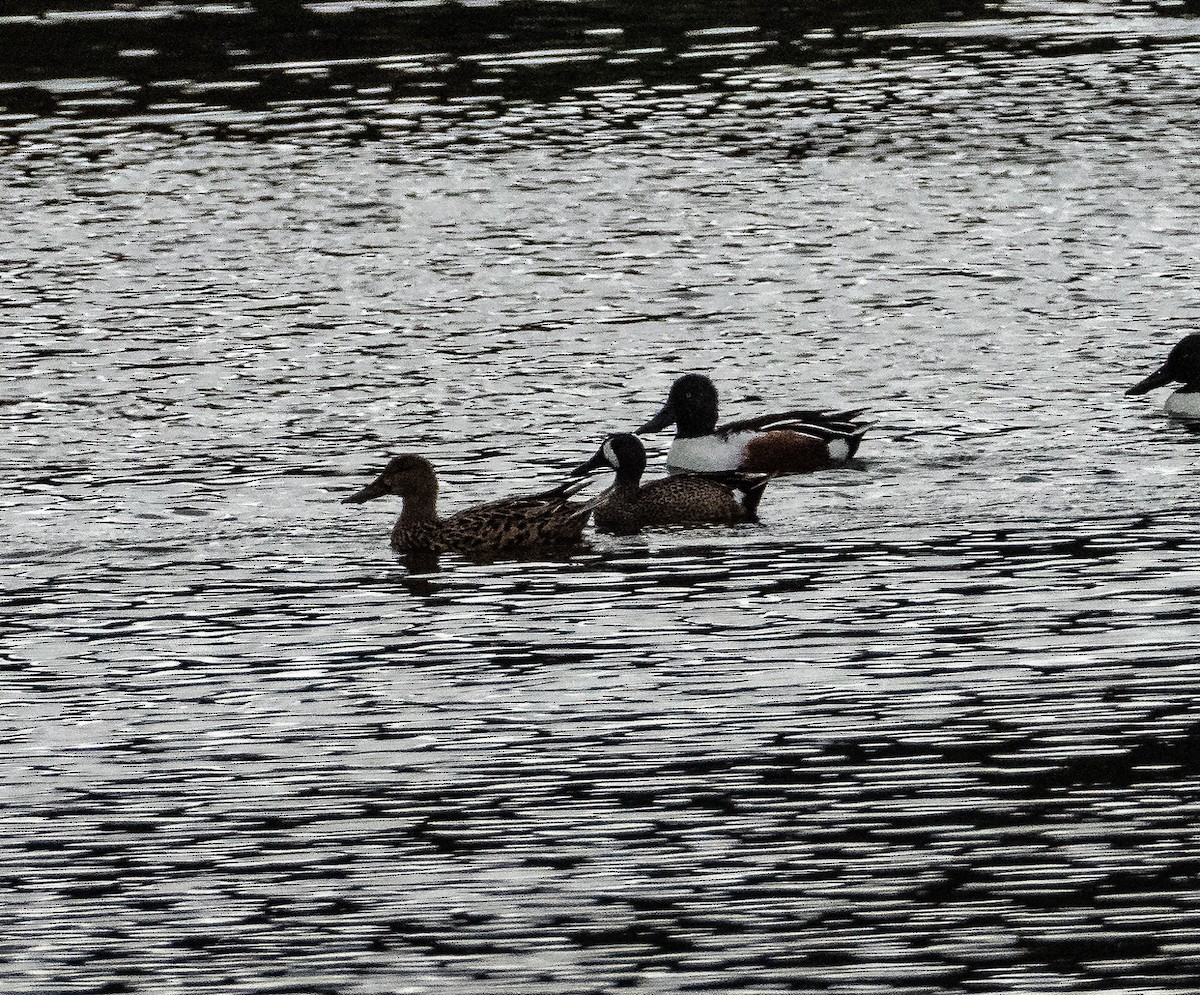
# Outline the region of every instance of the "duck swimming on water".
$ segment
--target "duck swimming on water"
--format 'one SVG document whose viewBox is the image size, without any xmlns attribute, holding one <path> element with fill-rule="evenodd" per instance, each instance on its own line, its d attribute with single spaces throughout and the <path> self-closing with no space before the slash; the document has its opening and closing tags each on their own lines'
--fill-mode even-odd
<svg viewBox="0 0 1200 995">
<path fill-rule="evenodd" d="M 480 555 L 517 550 L 564 548 L 578 544 L 594 505 L 571 502 L 567 499 L 586 485 L 576 480 L 539 494 L 507 498 L 470 508 L 443 519 L 436 514 L 438 483 L 432 464 L 422 456 L 407 454 L 394 457 L 378 478 L 356 493 L 343 499 L 343 503 L 359 504 L 389 494 L 403 498 L 402 512 L 392 531 L 391 546 L 398 551 L 428 553 L 453 552 Z"/>
<path fill-rule="evenodd" d="M 667 459 L 669 468 L 706 473 L 741 471 L 786 474 L 808 472 L 843 463 L 853 457 L 870 425 L 855 420 L 864 409 L 842 411 L 794 410 L 740 420 L 718 427 L 718 401 L 716 388 L 708 376 L 690 373 L 674 381 L 665 404 L 653 418 L 637 430 L 638 435 L 676 425 L 676 436 Z"/>
<path fill-rule="evenodd" d="M 605 466 L 616 470 L 615 484 L 596 501 L 595 524 L 598 531 L 621 534 L 632 534 L 647 526 L 729 524 L 757 521 L 757 506 L 771 475 L 748 477 L 726 484 L 712 479 L 686 474 L 673 475 L 641 485 L 640 480 L 646 465 L 645 449 L 636 435 L 626 433 L 609 436 L 593 458 L 572 471 L 574 476 L 584 476 Z M 739 501 L 737 491 L 743 495 Z"/>
<path fill-rule="evenodd" d="M 1200 333 L 1193 333 L 1184 338 L 1172 348 L 1162 366 L 1138 383 L 1126 391 L 1126 395 L 1140 395 L 1173 382 L 1181 382 L 1183 386 L 1168 396 L 1164 404 L 1164 409 L 1167 413 L 1180 418 L 1200 418 Z"/>
</svg>

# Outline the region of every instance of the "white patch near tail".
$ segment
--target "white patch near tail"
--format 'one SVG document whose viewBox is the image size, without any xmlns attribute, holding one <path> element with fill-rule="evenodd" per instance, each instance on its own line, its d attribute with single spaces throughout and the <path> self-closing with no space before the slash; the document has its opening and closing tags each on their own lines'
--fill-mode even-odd
<svg viewBox="0 0 1200 995">
<path fill-rule="evenodd" d="M 831 460 L 839 461 L 845 460 L 849 457 L 850 451 L 850 445 L 843 439 L 834 439 L 828 442 L 828 449 Z"/>
</svg>

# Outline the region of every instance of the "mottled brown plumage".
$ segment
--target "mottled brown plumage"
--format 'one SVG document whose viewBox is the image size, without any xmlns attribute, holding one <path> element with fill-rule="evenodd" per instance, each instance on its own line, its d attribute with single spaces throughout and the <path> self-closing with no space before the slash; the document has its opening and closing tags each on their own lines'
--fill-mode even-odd
<svg viewBox="0 0 1200 995">
<path fill-rule="evenodd" d="M 563 548 L 578 544 L 593 506 L 566 500 L 584 485 L 569 484 L 535 495 L 509 498 L 473 507 L 443 519 L 436 512 L 438 485 L 435 472 L 428 460 L 416 455 L 396 456 L 378 478 L 357 493 L 344 499 L 344 503 L 361 503 L 390 493 L 403 498 L 402 512 L 392 531 L 391 544 L 397 551 L 435 553 L 450 551 L 478 555 L 518 550 Z"/>
<path fill-rule="evenodd" d="M 756 508 L 770 476 L 731 478 L 732 485 L 691 474 L 678 474 L 639 485 L 646 463 L 645 451 L 640 440 L 632 434 L 618 434 L 608 438 L 594 457 L 573 472 L 581 476 L 606 465 L 617 471 L 614 486 L 596 502 L 595 524 L 598 531 L 629 535 L 645 527 L 679 525 L 731 524 L 756 520 Z M 738 499 L 736 491 L 742 491 L 742 500 Z"/>
</svg>

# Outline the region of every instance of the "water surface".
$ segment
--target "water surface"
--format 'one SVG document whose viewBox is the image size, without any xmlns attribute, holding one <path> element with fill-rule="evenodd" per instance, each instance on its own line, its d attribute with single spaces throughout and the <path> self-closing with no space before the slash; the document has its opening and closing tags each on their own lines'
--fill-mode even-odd
<svg viewBox="0 0 1200 995">
<path fill-rule="evenodd" d="M 1194 433 L 1124 392 L 1195 326 L 1197 21 L 1137 4 L 1006 4 L 977 18 L 861 27 L 828 59 L 727 51 L 687 78 L 661 53 L 621 81 L 453 96 L 332 89 L 239 105 L 24 111 L 3 123 L 0 294 L 6 358 L 0 404 L 5 589 L 2 964 L 7 992 L 907 992 L 1192 991 L 1196 974 L 1197 666 Z M 771 483 L 758 526 L 593 539 L 577 556 L 411 570 L 386 548 L 394 506 L 339 504 L 398 451 L 424 452 L 440 467 L 445 509 L 554 483 L 611 432 L 641 423 L 687 370 L 712 372 L 728 415 L 803 404 L 869 405 L 876 423 L 854 468 Z M 40 79 L 34 90 L 82 93 L 97 82 Z"/>
</svg>

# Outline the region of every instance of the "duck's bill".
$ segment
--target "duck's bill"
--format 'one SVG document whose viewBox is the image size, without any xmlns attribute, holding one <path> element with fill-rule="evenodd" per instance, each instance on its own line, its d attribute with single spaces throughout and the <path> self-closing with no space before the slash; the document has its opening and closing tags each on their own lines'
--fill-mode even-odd
<svg viewBox="0 0 1200 995">
<path fill-rule="evenodd" d="M 1126 395 L 1141 395 L 1171 382 L 1172 377 L 1165 365 L 1126 391 Z"/>
<path fill-rule="evenodd" d="M 675 423 L 676 417 L 672 404 L 668 402 L 653 418 L 637 429 L 635 434 L 644 434 L 661 430 Z"/>
<path fill-rule="evenodd" d="M 588 475 L 600 469 L 609 467 L 609 465 L 602 450 L 599 450 L 591 459 L 575 468 L 570 475 L 573 477 L 580 477 Z"/>
<path fill-rule="evenodd" d="M 383 478 L 380 477 L 357 492 L 342 499 L 342 503 L 361 504 L 381 496 L 386 493 L 386 488 L 383 482 Z"/>
</svg>

